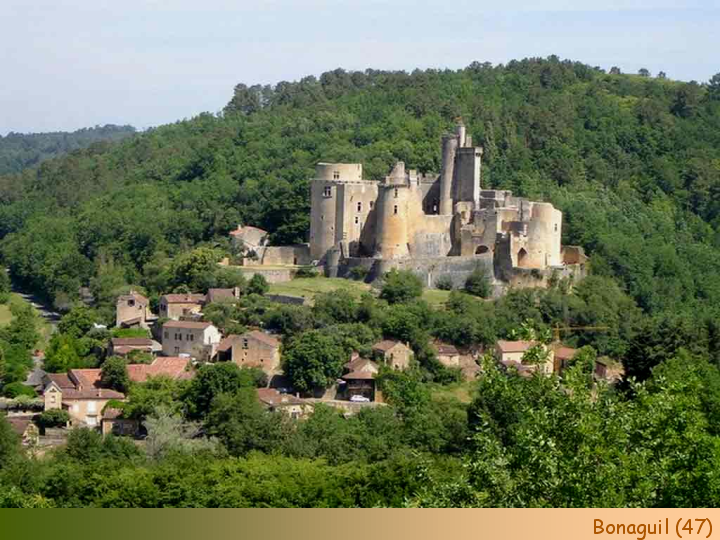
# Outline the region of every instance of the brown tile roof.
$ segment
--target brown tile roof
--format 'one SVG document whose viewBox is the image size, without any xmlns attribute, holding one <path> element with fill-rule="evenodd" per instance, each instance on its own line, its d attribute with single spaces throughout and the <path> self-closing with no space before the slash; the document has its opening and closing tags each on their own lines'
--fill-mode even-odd
<svg viewBox="0 0 720 540">
<path fill-rule="evenodd" d="M 154 341 L 150 338 L 112 338 L 111 342 L 114 348 L 123 346 L 124 347 L 152 347 Z"/>
<path fill-rule="evenodd" d="M 305 404 L 305 401 L 290 394 L 282 394 L 275 389 L 271 388 L 259 388 L 257 391 L 259 400 L 266 405 L 273 406 L 300 405 Z"/>
<path fill-rule="evenodd" d="M 389 351 L 393 347 L 399 344 L 401 342 L 390 340 L 383 340 L 374 344 L 372 348 L 374 350 L 385 352 Z"/>
<path fill-rule="evenodd" d="M 102 416 L 103 420 L 111 420 L 119 418 L 122 414 L 124 412 L 120 409 L 112 408 L 106 408 L 103 410 L 103 414 Z"/>
<path fill-rule="evenodd" d="M 79 390 L 75 389 L 71 389 L 63 390 L 62 395 L 63 401 L 68 400 L 93 399 L 118 399 L 120 400 L 125 398 L 124 394 L 113 390 L 101 388 L 92 388 L 88 389 L 83 389 Z"/>
<path fill-rule="evenodd" d="M 159 357 L 154 360 L 152 364 L 130 364 L 127 366 L 129 378 L 134 382 L 144 383 L 149 377 L 164 375 L 174 379 L 188 379 L 193 377 L 194 373 L 187 370 L 190 360 L 189 358 L 177 357 Z"/>
<path fill-rule="evenodd" d="M 167 294 L 162 296 L 160 300 L 165 299 L 166 303 L 170 304 L 173 303 L 194 303 L 199 304 L 204 302 L 206 297 L 202 294 L 193 293 L 189 294 L 181 293 L 183 294 Z"/>
<path fill-rule="evenodd" d="M 206 322 L 184 321 L 176 321 L 172 320 L 164 323 L 163 328 L 174 328 L 195 329 L 199 329 L 203 330 L 213 325 L 212 323 Z"/>
<path fill-rule="evenodd" d="M 84 389 L 93 388 L 100 388 L 101 369 L 93 368 L 95 369 L 74 369 L 70 370 L 70 379 L 73 380 Z"/>
<path fill-rule="evenodd" d="M 240 336 L 241 338 L 245 337 L 255 339 L 262 342 L 271 347 L 276 348 L 280 346 L 280 341 L 273 336 L 264 332 L 255 330 L 244 333 Z"/>
<path fill-rule="evenodd" d="M 75 388 L 75 383 L 69 378 L 68 374 L 64 373 L 48 373 L 47 377 L 50 381 L 55 383 L 58 387 L 62 389 L 69 388 Z"/>
<path fill-rule="evenodd" d="M 342 376 L 341 378 L 345 380 L 370 380 L 375 378 L 376 373 L 371 371 L 354 371 Z"/>
<path fill-rule="evenodd" d="M 222 339 L 219 344 L 217 350 L 219 352 L 225 352 L 232 348 L 232 346 L 236 343 L 239 338 L 239 336 L 235 334 L 230 334 Z"/>
<path fill-rule="evenodd" d="M 573 358 L 577 352 L 577 349 L 561 346 L 554 349 L 554 354 L 557 359 L 565 360 L 569 360 Z"/>
<path fill-rule="evenodd" d="M 122 295 L 118 297 L 118 300 L 123 300 L 127 301 L 128 300 L 133 299 L 143 304 L 148 305 L 149 301 L 146 297 L 134 291 L 126 295 Z"/>
<path fill-rule="evenodd" d="M 438 354 L 445 355 L 459 355 L 459 352 L 457 348 L 451 344 L 441 342 L 437 342 L 434 344 Z"/>
<path fill-rule="evenodd" d="M 17 435 L 23 436 L 28 427 L 32 422 L 31 418 L 25 417 L 8 417 L 6 419 L 10 425 Z"/>
<path fill-rule="evenodd" d="M 514 341 L 498 340 L 496 344 L 500 351 L 504 353 L 524 352 L 535 345 L 538 342 L 530 341 Z"/>
<path fill-rule="evenodd" d="M 256 231 L 262 234 L 267 235 L 267 231 L 256 227 L 249 226 L 241 227 L 240 226 L 235 230 L 231 231 L 229 234 L 233 236 L 241 235 L 252 231 Z"/>
<path fill-rule="evenodd" d="M 380 370 L 378 364 L 368 359 L 363 358 L 359 357 L 345 364 L 344 367 L 351 372 L 371 372 L 376 373 Z"/>
</svg>

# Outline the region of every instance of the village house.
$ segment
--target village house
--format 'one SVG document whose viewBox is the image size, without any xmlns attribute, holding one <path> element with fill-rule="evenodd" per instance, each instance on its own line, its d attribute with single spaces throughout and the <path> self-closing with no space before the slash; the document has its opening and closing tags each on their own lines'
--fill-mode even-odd
<svg viewBox="0 0 720 540">
<path fill-rule="evenodd" d="M 379 371 L 378 364 L 370 360 L 358 356 L 353 354 L 354 358 L 344 365 L 344 369 L 348 372 L 340 378 L 344 381 L 342 392 L 349 401 L 355 396 L 361 396 L 370 401 L 381 401 L 379 393 L 376 389 L 375 377 Z"/>
<path fill-rule="evenodd" d="M 170 320 L 163 325 L 162 342 L 162 351 L 165 356 L 176 356 L 184 354 L 201 361 L 208 361 L 214 358 L 219 344 L 222 338 L 220 331 L 213 324 L 206 322 L 182 321 Z"/>
<path fill-rule="evenodd" d="M 159 301 L 159 312 L 160 318 L 166 318 L 174 320 L 179 320 L 184 317 L 194 314 L 200 313 L 206 300 L 206 296 L 202 294 L 189 294 L 182 293 L 178 294 L 167 294 L 162 296 Z"/>
<path fill-rule="evenodd" d="M 32 422 L 32 417 L 26 416 L 18 416 L 14 417 L 9 417 L 6 419 L 15 433 L 21 440 L 22 446 L 37 446 L 39 439 L 39 428 Z"/>
<path fill-rule="evenodd" d="M 261 369 L 270 376 L 280 369 L 280 341 L 272 335 L 257 330 L 253 330 L 240 335 L 229 335 L 221 341 L 218 347 L 218 360 L 232 361 L 240 367 L 256 367 Z"/>
<path fill-rule="evenodd" d="M 163 350 L 161 344 L 149 338 L 111 338 L 108 348 L 108 356 L 126 356 L 135 350 L 151 354 L 157 354 Z"/>
<path fill-rule="evenodd" d="M 577 349 L 566 347 L 558 343 L 553 347 L 554 355 L 554 369 L 555 373 L 560 374 L 568 367 L 570 362 L 577 353 Z"/>
<path fill-rule="evenodd" d="M 374 344 L 372 348 L 373 357 L 378 361 L 384 363 L 394 370 L 404 370 L 408 368 L 413 354 L 411 349 L 400 341 L 384 340 Z"/>
<path fill-rule="evenodd" d="M 101 376 L 101 369 L 74 369 L 65 374 L 47 374 L 43 394 L 44 410 L 60 409 L 67 410 L 71 418 L 71 423 L 94 427 L 98 427 L 112 416 L 103 414 L 103 410 L 110 400 L 123 400 L 126 396 L 120 392 L 102 387 Z M 188 358 L 177 357 L 173 358 L 164 357 L 155 359 L 152 364 L 131 364 L 127 366 L 128 375 L 131 381 L 138 383 L 146 382 L 148 378 L 161 375 L 176 379 L 190 379 L 194 372 L 189 371 L 190 363 Z"/>
<path fill-rule="evenodd" d="M 552 373 L 554 369 L 554 353 L 553 349 L 541 344 L 540 345 L 547 353 L 546 361 L 541 364 L 531 364 L 524 360 L 525 354 L 539 343 L 534 341 L 515 341 L 497 340 L 495 350 L 496 359 L 505 367 L 515 367 L 521 374 L 539 371 L 548 374 Z"/>
<path fill-rule="evenodd" d="M 460 367 L 460 361 L 461 355 L 457 348 L 453 345 L 438 341 L 434 343 L 434 348 L 438 359 L 445 367 L 452 368 L 456 368 Z"/>
<path fill-rule="evenodd" d="M 144 296 L 134 291 L 132 291 L 126 295 L 119 296 L 116 301 L 116 326 L 128 328 L 148 328 L 150 323 L 156 320 L 150 309 L 149 300 Z"/>
<path fill-rule="evenodd" d="M 290 394 L 281 393 L 277 390 L 272 388 L 260 388 L 257 390 L 259 402 L 271 412 L 279 411 L 295 419 L 299 419 L 307 417 L 312 411 L 312 404 L 302 399 L 296 397 Z"/>
<path fill-rule="evenodd" d="M 234 302 L 240 299 L 240 290 L 239 286 L 234 288 L 213 288 L 209 289 L 204 301 L 204 305 L 208 305 L 217 302 Z"/>
<path fill-rule="evenodd" d="M 614 384 L 620 381 L 624 378 L 624 368 L 622 364 L 614 361 L 606 357 L 596 359 L 595 363 L 594 378 L 597 380 L 605 381 L 611 384 Z"/>
</svg>

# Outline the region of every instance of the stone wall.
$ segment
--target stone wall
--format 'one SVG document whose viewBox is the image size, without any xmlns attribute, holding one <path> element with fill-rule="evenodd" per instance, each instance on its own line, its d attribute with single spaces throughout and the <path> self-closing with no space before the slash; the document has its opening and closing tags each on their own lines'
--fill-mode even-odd
<svg viewBox="0 0 720 540">
<path fill-rule="evenodd" d="M 310 255 L 309 245 L 304 244 L 299 245 L 281 246 L 273 246 L 264 248 L 261 252 L 258 264 L 267 265 L 309 265 L 312 261 Z"/>
<path fill-rule="evenodd" d="M 249 280 L 256 274 L 262 275 L 268 283 L 280 283 L 292 280 L 296 272 L 294 269 L 270 269 L 259 266 L 255 266 L 251 267 L 238 267 L 242 272 L 245 278 Z"/>
</svg>

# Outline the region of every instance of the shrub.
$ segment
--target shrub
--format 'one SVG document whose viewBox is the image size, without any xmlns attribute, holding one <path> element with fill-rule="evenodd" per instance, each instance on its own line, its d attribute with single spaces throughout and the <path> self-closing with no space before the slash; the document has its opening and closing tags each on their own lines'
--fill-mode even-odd
<svg viewBox="0 0 720 540">
<path fill-rule="evenodd" d="M 348 275 L 352 279 L 358 281 L 364 281 L 367 276 L 369 272 L 367 268 L 360 266 L 356 266 L 351 268 Z"/>
<path fill-rule="evenodd" d="M 269 285 L 267 281 L 263 275 L 259 274 L 254 274 L 249 283 L 247 289 L 248 293 L 251 294 L 265 295 L 269 290 Z"/>
<path fill-rule="evenodd" d="M 452 290 L 454 287 L 453 282 L 450 276 L 445 275 L 440 277 L 436 280 L 435 286 L 439 289 L 442 290 Z"/>
<path fill-rule="evenodd" d="M 303 267 L 297 270 L 292 278 L 315 278 L 319 276 L 319 272 L 312 268 Z"/>
<path fill-rule="evenodd" d="M 5 385 L 3 388 L 3 396 L 9 398 L 13 399 L 21 396 L 36 397 L 36 393 L 34 389 L 19 382 L 16 382 Z"/>
<path fill-rule="evenodd" d="M 468 277 L 465 284 L 465 291 L 472 295 L 484 298 L 489 298 L 492 293 L 492 288 L 489 277 L 486 270 L 482 267 L 477 267 Z"/>
<path fill-rule="evenodd" d="M 409 271 L 398 271 L 394 269 L 385 275 L 384 280 L 385 281 L 379 297 L 391 303 L 403 303 L 418 298 L 422 295 L 423 285 L 420 279 Z"/>
<path fill-rule="evenodd" d="M 43 429 L 59 427 L 63 427 L 70 421 L 70 417 L 67 411 L 59 409 L 53 409 L 42 412 L 37 419 L 37 425 Z"/>
</svg>

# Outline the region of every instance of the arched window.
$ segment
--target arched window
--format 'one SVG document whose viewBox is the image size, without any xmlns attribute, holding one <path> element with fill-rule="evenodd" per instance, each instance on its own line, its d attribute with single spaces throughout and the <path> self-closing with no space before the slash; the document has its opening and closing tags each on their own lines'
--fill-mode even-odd
<svg viewBox="0 0 720 540">
<path fill-rule="evenodd" d="M 528 255 L 527 251 L 523 248 L 521 248 L 518 253 L 517 259 L 517 263 L 518 267 L 522 268 L 526 267 L 527 263 L 528 263 L 527 259 Z"/>
</svg>

